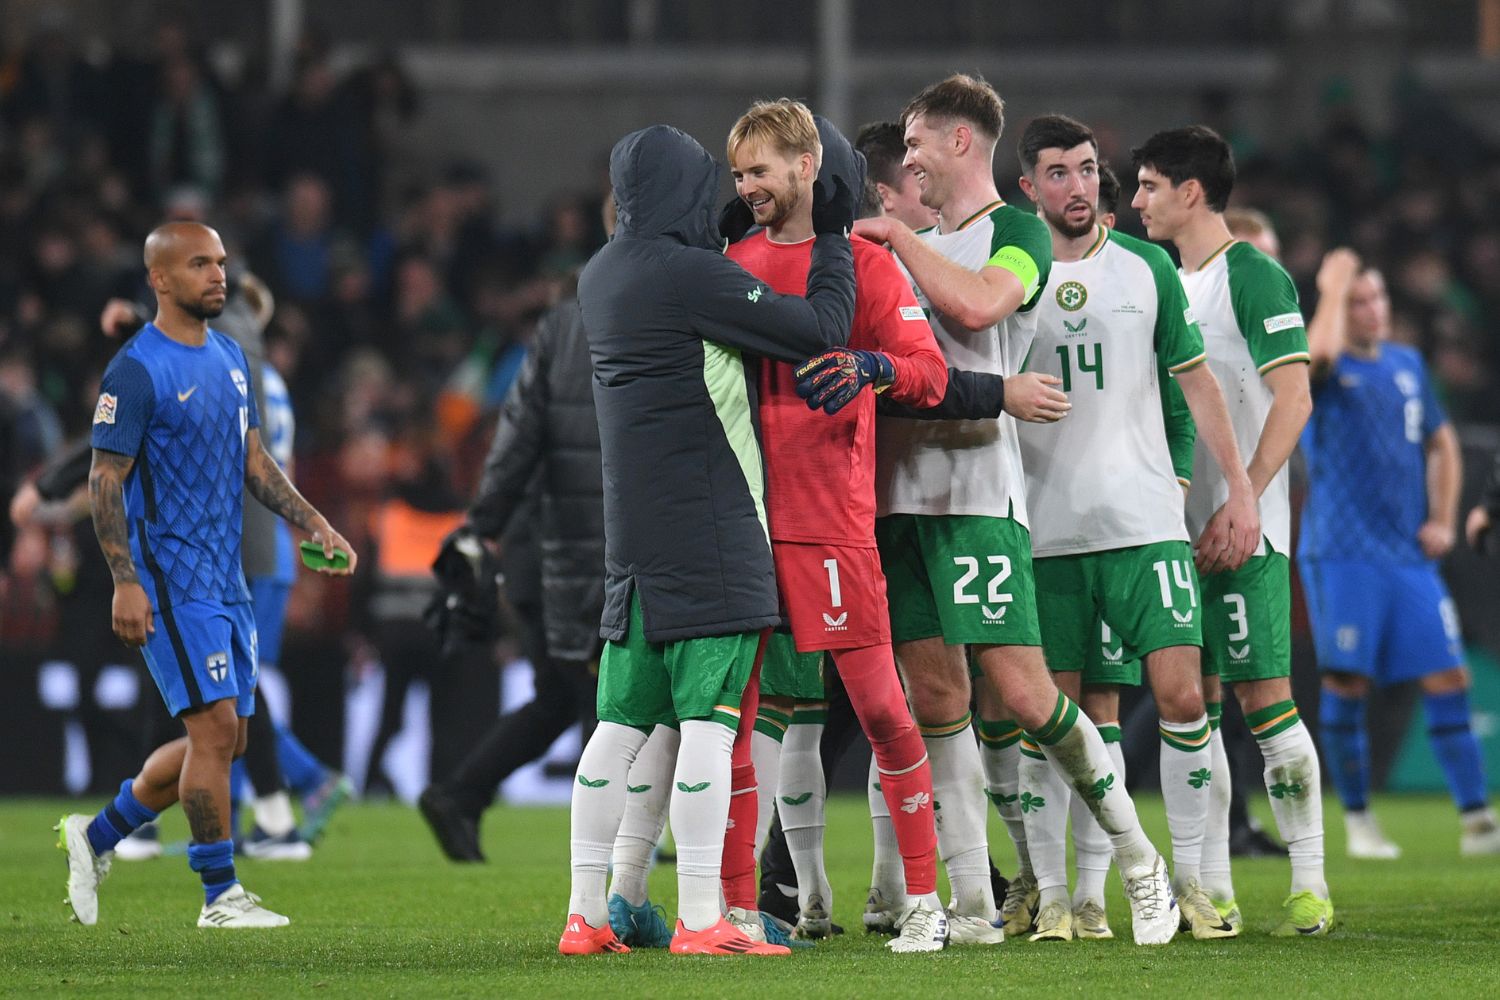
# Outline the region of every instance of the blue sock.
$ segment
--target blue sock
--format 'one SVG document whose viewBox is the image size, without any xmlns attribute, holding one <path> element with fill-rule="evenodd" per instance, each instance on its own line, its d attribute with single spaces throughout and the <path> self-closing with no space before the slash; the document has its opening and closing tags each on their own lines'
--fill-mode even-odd
<svg viewBox="0 0 1500 1000">
<path fill-rule="evenodd" d="M 156 819 L 158 814 L 140 803 L 134 796 L 132 791 L 133 779 L 127 779 L 121 783 L 120 791 L 113 802 L 102 809 L 87 828 L 87 836 L 96 855 L 101 855 L 114 849 L 118 842 L 144 824 Z"/>
<path fill-rule="evenodd" d="M 1338 795 L 1346 811 L 1359 812 L 1366 810 L 1369 785 L 1369 752 L 1365 721 L 1365 704 L 1363 699 L 1346 698 L 1324 687 L 1321 692 L 1320 709 L 1320 734 L 1323 753 Z"/>
<path fill-rule="evenodd" d="M 1429 742 L 1444 774 L 1451 793 L 1461 813 L 1483 808 L 1486 803 L 1486 786 L 1480 747 L 1472 729 L 1467 690 L 1438 695 L 1423 695 L 1423 704 L 1428 726 Z"/>
<path fill-rule="evenodd" d="M 302 797 L 313 794 L 328 777 L 328 768 L 298 740 L 288 727 L 278 725 L 276 729 L 276 749 L 281 769 L 288 789 Z"/>
<path fill-rule="evenodd" d="M 238 882 L 235 874 L 233 841 L 228 839 L 207 844 L 191 843 L 188 849 L 189 866 L 200 875 L 205 893 L 205 905 L 211 904 L 225 891 Z"/>
</svg>

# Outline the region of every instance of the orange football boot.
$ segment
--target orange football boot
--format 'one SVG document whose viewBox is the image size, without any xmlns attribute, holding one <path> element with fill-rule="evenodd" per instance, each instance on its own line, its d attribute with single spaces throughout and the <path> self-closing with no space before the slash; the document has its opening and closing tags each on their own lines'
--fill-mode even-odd
<svg viewBox="0 0 1500 1000">
<path fill-rule="evenodd" d="M 564 933 L 559 941 L 558 950 L 562 955 L 586 955 L 610 953 L 628 953 L 631 948 L 620 942 L 607 921 L 599 928 L 592 927 L 578 914 L 570 914 Z"/>
<path fill-rule="evenodd" d="M 679 918 L 670 946 L 670 953 L 688 955 L 754 955 L 758 956 L 789 955 L 790 949 L 783 946 L 754 941 L 722 917 L 713 925 L 701 931 L 688 931 Z"/>
</svg>

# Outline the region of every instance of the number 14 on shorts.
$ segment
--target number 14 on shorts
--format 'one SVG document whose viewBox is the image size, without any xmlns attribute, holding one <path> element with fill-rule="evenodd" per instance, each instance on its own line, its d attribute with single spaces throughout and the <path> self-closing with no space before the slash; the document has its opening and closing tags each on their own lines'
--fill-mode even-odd
<svg viewBox="0 0 1500 1000">
<path fill-rule="evenodd" d="M 1152 563 L 1152 569 L 1157 576 L 1163 608 L 1172 610 L 1173 617 L 1178 623 L 1187 624 L 1193 620 L 1198 604 L 1196 582 L 1192 568 L 1185 559 L 1159 560 Z M 1179 594 L 1187 597 L 1187 608 L 1179 611 Z"/>
</svg>

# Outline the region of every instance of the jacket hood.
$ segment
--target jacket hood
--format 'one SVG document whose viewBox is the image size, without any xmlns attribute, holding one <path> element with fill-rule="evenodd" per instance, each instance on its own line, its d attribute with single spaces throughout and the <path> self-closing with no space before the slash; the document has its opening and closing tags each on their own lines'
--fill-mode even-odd
<svg viewBox="0 0 1500 1000">
<path fill-rule="evenodd" d="M 858 203 L 863 200 L 867 168 L 866 159 L 828 119 L 820 115 L 813 115 L 822 148 L 822 159 L 815 186 L 821 188 L 825 201 L 834 195 L 834 178 L 842 178 Z"/>
<path fill-rule="evenodd" d="M 717 250 L 721 244 L 715 221 L 715 200 L 719 185 L 718 166 L 696 140 L 674 127 L 655 125 L 624 136 L 613 148 L 610 159 L 610 175 L 617 211 L 616 236 L 643 238 L 668 237 L 690 246 Z"/>
</svg>

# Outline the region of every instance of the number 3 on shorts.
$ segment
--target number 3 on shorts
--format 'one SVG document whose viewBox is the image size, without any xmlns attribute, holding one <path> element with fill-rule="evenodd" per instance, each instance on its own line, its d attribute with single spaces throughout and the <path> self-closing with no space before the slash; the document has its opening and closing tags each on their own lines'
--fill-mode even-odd
<svg viewBox="0 0 1500 1000">
<path fill-rule="evenodd" d="M 978 595 L 968 593 L 967 588 L 980 574 L 980 560 L 969 556 L 957 556 L 952 558 L 957 567 L 964 569 L 964 573 L 954 584 L 954 605 L 983 603 Z M 1000 591 L 1000 585 L 1011 576 L 1012 568 L 1010 558 L 1004 554 L 985 557 L 988 564 L 999 568 L 997 573 L 988 580 L 985 603 L 992 605 L 1010 603 L 1013 599 L 1013 594 Z"/>
<path fill-rule="evenodd" d="M 1228 642 L 1237 642 L 1247 638 L 1249 633 L 1246 601 L 1242 594 L 1235 593 L 1224 595 L 1223 601 L 1232 608 L 1228 616 L 1230 620 L 1236 627 L 1233 633 L 1225 637 Z"/>
</svg>

